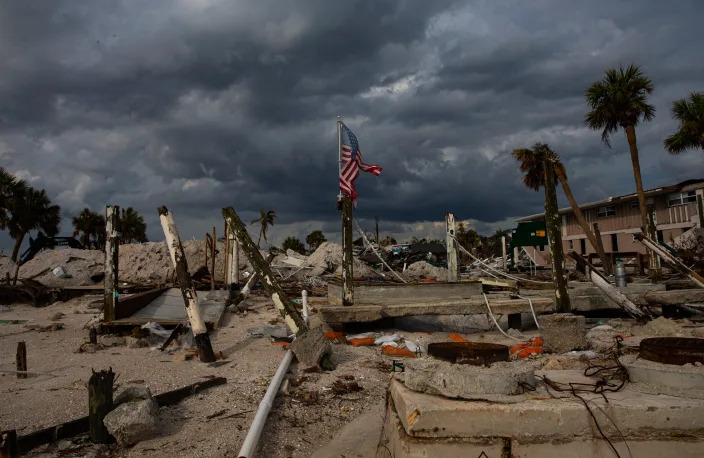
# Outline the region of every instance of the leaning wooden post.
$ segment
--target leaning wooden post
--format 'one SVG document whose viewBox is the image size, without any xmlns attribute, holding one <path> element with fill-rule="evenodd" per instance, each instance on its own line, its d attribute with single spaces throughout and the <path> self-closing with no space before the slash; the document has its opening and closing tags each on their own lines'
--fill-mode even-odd
<svg viewBox="0 0 704 458">
<path fill-rule="evenodd" d="M 111 443 L 113 439 L 103 422 L 106 415 L 113 410 L 113 393 L 114 373 L 111 368 L 108 370 L 102 370 L 98 372 L 93 371 L 88 383 L 89 399 L 89 438 L 94 443 Z"/>
<path fill-rule="evenodd" d="M 448 275 L 447 280 L 449 282 L 458 282 L 459 272 L 458 252 L 455 239 L 456 231 L 454 214 L 450 213 L 446 213 L 446 240 L 447 262 Z"/>
<path fill-rule="evenodd" d="M 262 285 L 268 294 L 271 295 L 273 302 L 288 326 L 294 334 L 299 335 L 307 331 L 307 327 L 301 316 L 280 285 L 276 280 L 269 265 L 264 259 L 256 245 L 253 242 L 240 218 L 232 207 L 222 209 L 223 217 L 227 219 L 229 226 L 241 244 L 242 248 L 252 265 L 255 271 L 259 273 Z"/>
<path fill-rule="evenodd" d="M 191 326 L 198 352 L 198 356 L 201 362 L 215 362 L 215 357 L 205 323 L 201 315 L 196 291 L 188 271 L 186 256 L 174 221 L 173 214 L 164 206 L 160 206 L 158 210 L 162 227 L 178 280 L 184 300 L 188 318 Z"/>
<path fill-rule="evenodd" d="M 570 300 L 567 290 L 567 278 L 561 233 L 560 220 L 557 201 L 554 165 L 551 159 L 544 159 L 544 166 L 545 208 L 545 215 L 552 266 L 552 277 L 555 290 L 555 306 L 557 312 L 566 313 L 571 311 Z"/>
<path fill-rule="evenodd" d="M 629 300 L 627 296 L 614 286 L 599 272 L 587 261 L 574 251 L 572 251 L 568 254 L 575 260 L 577 270 L 588 277 L 606 296 L 612 300 L 629 314 L 635 318 L 645 318 L 648 316 L 645 313 Z"/>
<path fill-rule="evenodd" d="M 119 243 L 117 230 L 118 224 L 119 206 L 112 206 L 108 205 L 106 208 L 106 228 L 104 266 L 104 321 L 111 321 L 115 320 L 115 314 L 118 303 L 118 275 Z"/>
<path fill-rule="evenodd" d="M 652 250 L 648 250 L 649 258 L 649 275 L 652 282 L 656 282 L 662 279 L 660 259 L 656 253 Z M 657 224 L 655 210 L 654 206 L 648 205 L 648 227 L 646 228 L 648 236 L 652 240 L 657 240 Z"/>
<path fill-rule="evenodd" d="M 211 290 L 215 290 L 215 271 L 217 247 L 216 229 L 217 228 L 213 227 L 212 235 L 211 260 Z"/>
<path fill-rule="evenodd" d="M 16 361 L 17 379 L 23 379 L 27 378 L 27 374 L 22 372 L 26 372 L 28 368 L 27 364 L 27 360 L 26 343 L 23 341 L 17 343 Z"/>
<path fill-rule="evenodd" d="M 235 306 L 240 310 L 242 310 L 238 307 L 238 304 L 245 300 L 249 295 L 252 289 L 260 279 L 260 271 L 255 270 L 249 279 L 240 291 L 238 295 L 231 299 L 231 305 Z M 276 255 L 272 252 L 270 252 L 265 260 L 266 264 L 269 265 Z M 231 295 L 235 293 L 231 291 Z"/>
<path fill-rule="evenodd" d="M 347 196 L 343 196 L 341 200 L 342 218 L 342 271 L 343 293 L 342 302 L 343 306 L 350 306 L 354 304 L 354 287 L 353 282 L 354 278 L 353 265 L 353 247 L 352 224 L 353 201 L 351 197 Z"/>
<path fill-rule="evenodd" d="M 704 205 L 702 195 L 697 194 L 697 203 L 699 222 L 699 226 L 700 228 L 704 228 Z"/>
<path fill-rule="evenodd" d="M 229 273 L 230 269 L 230 232 L 228 228 L 227 221 L 225 221 L 225 228 L 224 232 L 225 236 L 225 245 L 224 262 L 223 283 L 225 286 L 226 291 L 229 289 L 230 281 Z"/>
</svg>

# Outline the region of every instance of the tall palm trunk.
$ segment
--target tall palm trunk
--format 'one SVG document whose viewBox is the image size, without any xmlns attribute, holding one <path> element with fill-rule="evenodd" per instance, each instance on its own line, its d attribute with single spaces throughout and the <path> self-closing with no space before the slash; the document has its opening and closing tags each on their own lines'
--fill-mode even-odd
<svg viewBox="0 0 704 458">
<path fill-rule="evenodd" d="M 656 229 L 653 225 L 649 224 L 648 211 L 646 200 L 643 188 L 641 174 L 635 129 L 633 125 L 627 125 L 625 129 L 626 134 L 629 145 L 630 152 L 640 210 L 643 230 L 653 240 L 657 240 L 656 235 Z M 659 260 L 652 250 L 648 250 L 649 262 L 649 273 L 652 280 L 655 281 L 659 279 L 660 275 L 660 271 Z"/>
<path fill-rule="evenodd" d="M 597 242 L 596 236 L 592 231 L 585 219 L 572 193 L 564 170 L 560 167 L 556 167 L 556 173 L 564 192 L 580 226 L 592 245 L 595 249 L 602 263 L 605 275 L 611 275 L 611 265 L 603 249 L 603 245 Z"/>
<path fill-rule="evenodd" d="M 23 233 L 15 239 L 11 259 L 13 262 L 17 262 L 17 260 L 20 248 L 24 238 L 25 234 Z"/>
<path fill-rule="evenodd" d="M 565 261 L 563 249 L 557 200 L 554 166 L 552 160 L 544 160 L 545 215 L 552 265 L 552 277 L 555 290 L 555 306 L 557 312 L 566 313 L 571 312 L 570 300 L 567 290 L 567 274 L 565 266 Z"/>
</svg>

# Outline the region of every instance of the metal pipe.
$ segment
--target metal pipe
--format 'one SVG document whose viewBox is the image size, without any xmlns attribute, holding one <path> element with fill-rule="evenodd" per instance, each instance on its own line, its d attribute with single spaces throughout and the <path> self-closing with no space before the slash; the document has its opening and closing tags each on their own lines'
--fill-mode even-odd
<svg viewBox="0 0 704 458">
<path fill-rule="evenodd" d="M 253 421 L 238 455 L 239 458 L 250 458 L 254 456 L 265 422 L 272 407 L 273 403 L 282 381 L 293 359 L 293 352 L 288 349 L 277 371 L 272 379 L 256 413 Z"/>
<path fill-rule="evenodd" d="M 308 295 L 307 290 L 302 290 L 302 315 L 305 322 L 307 325 L 309 322 L 309 312 Z"/>
</svg>

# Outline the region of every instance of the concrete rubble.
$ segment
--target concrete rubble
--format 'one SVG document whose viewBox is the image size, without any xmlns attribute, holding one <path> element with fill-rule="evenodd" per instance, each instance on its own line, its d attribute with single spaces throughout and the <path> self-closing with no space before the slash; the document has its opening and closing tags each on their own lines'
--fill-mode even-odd
<svg viewBox="0 0 704 458">
<path fill-rule="evenodd" d="M 543 346 L 544 350 L 550 353 L 562 353 L 573 350 L 581 350 L 586 348 L 586 321 L 585 316 L 569 314 L 561 314 L 560 313 L 543 316 L 539 319 L 540 327 L 540 334 L 544 342 Z"/>
<path fill-rule="evenodd" d="M 145 399 L 136 398 L 120 404 L 113 410 L 105 416 L 103 422 L 106 427 L 112 436 L 114 436 L 118 444 L 125 446 L 133 445 L 141 441 L 149 439 L 159 435 L 160 430 L 159 425 L 159 407 L 153 398 L 149 397 Z"/>
</svg>

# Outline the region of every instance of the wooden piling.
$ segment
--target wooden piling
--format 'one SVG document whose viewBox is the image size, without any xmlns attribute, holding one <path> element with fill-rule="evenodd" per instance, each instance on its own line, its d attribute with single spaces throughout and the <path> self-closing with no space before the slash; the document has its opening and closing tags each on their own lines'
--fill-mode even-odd
<svg viewBox="0 0 704 458">
<path fill-rule="evenodd" d="M 653 283 L 660 281 L 662 279 L 662 275 L 660 259 L 655 251 L 648 249 L 649 261 L 649 277 Z M 648 217 L 647 219 L 648 225 L 646 229 L 648 235 L 651 240 L 657 241 L 657 236 L 656 231 L 657 223 L 655 209 L 654 205 L 648 205 Z"/>
<path fill-rule="evenodd" d="M 557 201 L 554 165 L 553 161 L 549 159 L 544 160 L 545 215 L 552 266 L 552 277 L 555 290 L 555 306 L 557 312 L 566 313 L 571 311 L 570 300 L 567 290 L 567 274 L 565 266 L 565 259 L 562 244 L 561 227 Z"/>
<path fill-rule="evenodd" d="M 244 224 L 231 206 L 222 210 L 223 217 L 227 219 L 230 228 L 241 245 L 242 249 L 252 265 L 256 273 L 260 273 L 262 286 L 271 297 L 276 307 L 284 320 L 294 334 L 301 335 L 309 329 L 289 298 L 275 278 L 268 263 L 263 258 L 258 248 L 253 242 Z"/>
<path fill-rule="evenodd" d="M 700 228 L 704 228 L 704 205 L 702 195 L 697 195 L 697 203 L 699 222 L 699 226 Z"/>
<path fill-rule="evenodd" d="M 341 197 L 342 223 L 342 269 L 343 291 L 342 303 L 344 307 L 354 305 L 354 287 L 353 282 L 354 278 L 353 265 L 353 240 L 352 231 L 353 203 L 352 198 L 348 196 Z"/>
<path fill-rule="evenodd" d="M 92 442 L 103 444 L 113 442 L 113 438 L 108 431 L 103 422 L 104 418 L 113 408 L 113 393 L 114 373 L 110 367 L 109 370 L 102 370 L 98 372 L 93 371 L 88 383 L 89 399 L 89 437 Z"/>
<path fill-rule="evenodd" d="M 230 233 L 228 227 L 227 221 L 225 221 L 225 226 L 224 230 L 225 238 L 225 248 L 223 270 L 223 284 L 225 285 L 225 289 L 228 290 L 230 282 L 229 276 L 229 272 L 230 250 Z"/>
<path fill-rule="evenodd" d="M 27 360 L 26 343 L 23 341 L 17 343 L 16 361 L 17 379 L 23 379 L 27 378 L 27 374 L 19 373 L 22 371 L 26 372 L 28 369 Z"/>
<path fill-rule="evenodd" d="M 89 343 L 92 344 L 97 344 L 97 330 L 95 327 L 91 327 L 89 331 Z"/>
<path fill-rule="evenodd" d="M 162 227 L 165 234 L 166 240 L 184 300 L 186 310 L 198 351 L 198 356 L 201 362 L 215 362 L 215 357 L 205 323 L 201 315 L 196 291 L 189 273 L 186 258 L 173 216 L 165 206 L 160 206 L 158 210 Z"/>
<path fill-rule="evenodd" d="M 9 430 L 0 432 L 0 458 L 17 458 L 20 456 L 17 438 L 16 430 Z"/>
<path fill-rule="evenodd" d="M 216 228 L 214 225 L 212 232 L 211 260 L 211 290 L 215 290 L 215 265 L 217 250 L 217 245 Z"/>
<path fill-rule="evenodd" d="M 115 321 L 115 313 L 118 303 L 118 275 L 119 243 L 117 230 L 118 224 L 119 206 L 112 206 L 108 205 L 106 208 L 106 230 L 105 245 L 104 268 L 104 321 Z"/>
<path fill-rule="evenodd" d="M 455 239 L 456 231 L 454 214 L 450 213 L 446 213 L 446 240 L 447 262 L 447 282 L 457 282 L 459 277 L 459 263 L 458 252 Z"/>
</svg>

